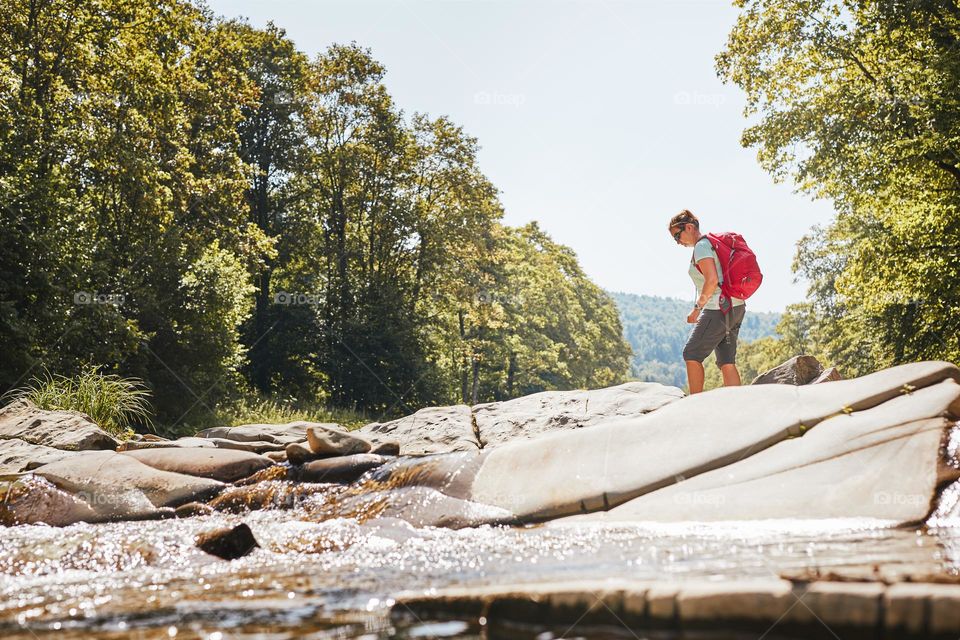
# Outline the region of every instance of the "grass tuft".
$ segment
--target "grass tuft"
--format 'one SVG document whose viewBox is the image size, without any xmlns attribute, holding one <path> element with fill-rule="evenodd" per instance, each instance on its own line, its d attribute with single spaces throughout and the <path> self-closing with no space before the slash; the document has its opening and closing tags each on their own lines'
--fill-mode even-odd
<svg viewBox="0 0 960 640">
<path fill-rule="evenodd" d="M 4 398 L 28 400 L 41 409 L 78 411 L 87 415 L 104 430 L 121 439 L 129 439 L 133 434 L 133 424 L 141 425 L 153 429 L 151 417 L 153 411 L 149 401 L 150 392 L 140 379 L 102 373 L 99 366 L 89 366 L 75 376 L 69 377 L 47 372 L 30 380 L 26 385 L 7 394 Z"/>
</svg>

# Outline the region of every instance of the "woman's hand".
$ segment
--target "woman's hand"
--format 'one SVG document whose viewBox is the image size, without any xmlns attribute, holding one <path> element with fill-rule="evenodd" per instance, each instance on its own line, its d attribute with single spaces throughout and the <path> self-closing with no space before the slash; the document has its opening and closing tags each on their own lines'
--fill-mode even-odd
<svg viewBox="0 0 960 640">
<path fill-rule="evenodd" d="M 697 319 L 699 315 L 700 311 L 696 306 L 687 317 L 687 323 L 696 323 Z"/>
</svg>

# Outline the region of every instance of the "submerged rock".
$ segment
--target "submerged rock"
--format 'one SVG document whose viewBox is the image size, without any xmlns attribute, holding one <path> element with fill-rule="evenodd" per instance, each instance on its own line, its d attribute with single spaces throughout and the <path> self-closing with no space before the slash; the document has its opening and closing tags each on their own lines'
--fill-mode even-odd
<svg viewBox="0 0 960 640">
<path fill-rule="evenodd" d="M 312 461 L 304 464 L 298 473 L 298 479 L 309 482 L 334 483 L 348 483 L 357 480 L 366 472 L 381 466 L 390 460 L 390 457 L 367 453 L 360 453 L 351 455 Z"/>
<path fill-rule="evenodd" d="M 227 527 L 202 533 L 197 536 L 196 546 L 207 553 L 225 559 L 230 560 L 246 556 L 255 548 L 260 546 L 247 524 L 243 523 L 231 528 Z"/>
<path fill-rule="evenodd" d="M 11 439 L 16 438 L 31 444 L 72 451 L 97 450 L 115 450 L 119 441 L 99 427 L 86 415 L 75 411 L 39 409 L 35 404 L 25 400 L 19 400 L 0 409 L 0 439 Z"/>
<path fill-rule="evenodd" d="M 220 491 L 224 485 L 219 481 L 155 469 L 126 454 L 101 451 L 88 452 L 40 467 L 33 473 L 46 479 L 58 489 L 86 505 L 88 509 L 73 507 L 62 513 L 45 512 L 42 504 L 49 492 L 34 498 L 28 495 L 16 504 L 3 507 L 12 510 L 12 519 L 24 522 L 23 514 L 44 512 L 45 516 L 36 521 L 63 524 L 79 521 L 94 522 L 162 517 L 172 514 L 172 509 L 165 509 L 193 500 L 206 498 Z"/>
<path fill-rule="evenodd" d="M 232 482 L 251 475 L 274 464 L 269 458 L 254 453 L 237 450 L 210 448 L 185 449 L 179 448 L 158 448 L 123 452 L 123 455 L 132 457 L 151 467 L 162 470 L 214 479 L 223 482 Z"/>
</svg>

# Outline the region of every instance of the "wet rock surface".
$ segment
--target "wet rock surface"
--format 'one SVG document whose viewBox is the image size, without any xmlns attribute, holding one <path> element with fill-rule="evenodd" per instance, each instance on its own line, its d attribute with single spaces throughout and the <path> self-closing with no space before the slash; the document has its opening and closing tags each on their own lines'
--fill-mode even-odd
<svg viewBox="0 0 960 640">
<path fill-rule="evenodd" d="M 240 558 L 247 555 L 255 548 L 260 547 L 247 523 L 242 523 L 234 527 L 218 529 L 202 533 L 197 536 L 196 546 L 205 552 L 223 559 L 230 560 Z"/>
<path fill-rule="evenodd" d="M 218 480 L 222 482 L 232 482 L 249 476 L 275 464 L 272 460 L 257 454 L 239 450 L 202 448 L 190 449 L 160 448 L 124 452 L 122 455 L 128 456 L 156 469 Z"/>
<path fill-rule="evenodd" d="M 875 545 L 886 527 L 960 526 L 960 431 L 960 372 L 950 363 L 926 362 L 897 367 L 859 378 L 822 384 L 746 386 L 680 398 L 667 388 L 624 385 L 605 390 L 534 395 L 514 401 L 422 413 L 417 419 L 437 418 L 417 441 L 411 415 L 392 430 L 349 432 L 328 424 L 248 425 L 233 438 L 218 430 L 174 441 L 142 438 L 122 452 L 83 451 L 0 481 L 0 521 L 13 536 L 0 542 L 0 573 L 61 571 L 100 553 L 106 573 L 156 565 L 159 572 L 186 572 L 174 588 L 182 594 L 206 564 L 234 557 L 237 569 L 201 571 L 204 582 L 222 576 L 219 593 L 319 593 L 317 585 L 372 594 L 359 608 L 386 594 L 411 607 L 476 607 L 506 619 L 530 609 L 542 616 L 591 615 L 582 606 L 591 578 L 619 577 L 610 604 L 682 628 L 745 620 L 768 626 L 780 615 L 801 630 L 817 624 L 815 617 L 783 609 L 800 596 L 818 616 L 842 629 L 960 631 L 951 576 L 960 573 L 960 536 L 926 551 L 922 541 L 939 534 L 910 529 L 894 552 L 876 548 L 855 561 L 841 553 L 832 564 L 860 568 L 835 581 L 829 571 L 808 571 L 819 550 L 841 548 L 821 540 L 823 523 L 854 519 L 859 544 Z M 767 564 L 781 552 L 796 558 L 773 574 L 748 553 L 757 546 L 743 537 L 776 522 L 788 523 L 759 556 Z M 44 593 L 30 594 L 32 582 L 13 582 L 23 593 L 0 607 L 0 632 L 4 616 L 35 616 Z M 653 525 L 703 527 L 675 537 L 637 533 Z M 410 569 L 441 590 L 427 595 L 409 592 Z M 540 589 L 524 580 L 553 566 L 555 585 Z M 450 449 L 411 456 L 406 445 L 439 448 L 444 440 Z M 736 558 L 735 580 L 716 585 L 713 577 L 731 570 L 730 557 Z M 41 542 L 23 543 L 47 535 L 51 527 L 20 527 L 40 523 L 67 528 Z M 737 532 L 714 546 L 710 539 L 725 527 Z M 241 449 L 268 446 L 278 461 Z M 666 557 L 684 564 L 668 581 Z M 614 561 L 604 555 L 619 544 L 629 549 Z M 213 546 L 215 558 L 193 545 L 195 538 Z M 390 574 L 396 582 L 364 592 L 364 585 L 379 584 Z M 547 526 L 501 527 L 550 520 Z M 582 559 L 582 572 L 572 571 L 574 558 Z M 257 543 L 270 553 L 249 554 Z M 118 539 L 96 542 L 115 531 Z M 692 573 L 699 581 L 675 580 Z"/>
</svg>

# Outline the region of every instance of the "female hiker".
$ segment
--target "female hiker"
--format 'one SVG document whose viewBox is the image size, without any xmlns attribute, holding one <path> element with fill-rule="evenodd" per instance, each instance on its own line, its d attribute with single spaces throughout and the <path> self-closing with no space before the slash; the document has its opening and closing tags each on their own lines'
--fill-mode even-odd
<svg viewBox="0 0 960 640">
<path fill-rule="evenodd" d="M 738 334 L 745 312 L 745 301 L 739 298 L 722 296 L 720 285 L 724 276 L 718 255 L 709 238 L 700 232 L 698 219 L 688 210 L 683 210 L 669 221 L 669 230 L 677 244 L 694 248 L 688 273 L 697 288 L 697 298 L 693 309 L 687 318 L 687 323 L 696 323 L 683 350 L 690 394 L 703 392 L 704 374 L 703 360 L 713 351 L 722 374 L 724 386 L 734 386 L 742 384 L 735 362 Z M 721 310 L 721 303 L 727 311 Z"/>
</svg>

